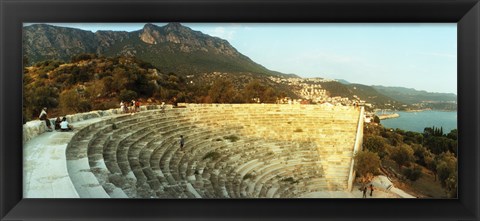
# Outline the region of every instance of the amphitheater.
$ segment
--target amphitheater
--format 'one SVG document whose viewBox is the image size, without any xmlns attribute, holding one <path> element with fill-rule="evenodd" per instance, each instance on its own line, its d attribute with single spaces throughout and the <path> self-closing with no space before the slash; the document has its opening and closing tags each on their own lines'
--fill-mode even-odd
<svg viewBox="0 0 480 221">
<path fill-rule="evenodd" d="M 363 134 L 363 108 L 338 106 L 259 104 L 184 104 L 179 109 L 169 106 L 163 113 L 156 105 L 142 106 L 140 112 L 133 114 L 121 114 L 116 110 L 95 111 L 66 116 L 75 128 L 73 132 L 45 132 L 45 124 L 37 120 L 24 124 L 24 197 L 31 198 L 294 198 L 320 192 L 351 191 L 355 174 L 353 170 L 353 154 L 360 148 Z M 180 135 L 185 136 L 185 147 L 181 149 L 179 143 Z"/>
</svg>

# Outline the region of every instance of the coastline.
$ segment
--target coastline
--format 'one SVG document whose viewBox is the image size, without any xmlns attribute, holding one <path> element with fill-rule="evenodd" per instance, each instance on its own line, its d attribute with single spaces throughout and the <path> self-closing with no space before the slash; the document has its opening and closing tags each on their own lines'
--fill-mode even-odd
<svg viewBox="0 0 480 221">
<path fill-rule="evenodd" d="M 401 116 L 397 113 L 392 113 L 394 114 L 386 114 L 378 115 L 379 119 L 382 120 L 386 119 L 397 118 Z"/>
<path fill-rule="evenodd" d="M 383 121 L 378 114 L 382 124 L 387 128 L 399 128 L 403 130 L 418 132 L 423 132 L 424 128 L 433 126 L 438 127 L 443 127 L 444 131 L 450 131 L 454 129 L 458 128 L 457 116 L 458 112 L 452 111 L 448 111 L 433 110 L 429 111 L 413 112 L 400 111 L 397 113 L 401 116 L 398 118 L 386 118 L 385 117 Z M 394 113 L 387 113 L 383 115 L 389 115 Z"/>
</svg>

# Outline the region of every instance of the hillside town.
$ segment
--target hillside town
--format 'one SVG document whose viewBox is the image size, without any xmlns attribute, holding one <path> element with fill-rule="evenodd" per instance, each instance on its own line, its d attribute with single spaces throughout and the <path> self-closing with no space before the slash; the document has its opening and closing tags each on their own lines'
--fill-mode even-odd
<svg viewBox="0 0 480 221">
<path fill-rule="evenodd" d="M 327 82 L 336 82 L 336 80 L 321 78 L 284 78 L 271 76 L 269 79 L 277 83 L 287 85 L 294 89 L 294 92 L 302 98 L 298 99 L 292 99 L 288 97 L 279 100 L 278 103 L 282 103 L 297 104 L 297 103 L 308 104 L 313 103 L 318 104 L 322 104 L 334 106 L 362 106 L 373 107 L 373 104 L 367 103 L 356 95 L 351 99 L 347 97 L 335 96 L 330 96 L 327 90 L 323 88 L 321 84 Z"/>
</svg>

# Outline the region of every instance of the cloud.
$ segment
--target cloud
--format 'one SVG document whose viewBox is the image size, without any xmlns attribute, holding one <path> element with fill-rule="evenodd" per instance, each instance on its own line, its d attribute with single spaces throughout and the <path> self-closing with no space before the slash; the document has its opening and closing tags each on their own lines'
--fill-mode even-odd
<svg viewBox="0 0 480 221">
<path fill-rule="evenodd" d="M 230 40 L 228 41 L 233 40 L 236 33 L 236 32 L 234 29 L 222 27 L 216 27 L 211 34 L 213 36 L 215 36 L 223 39 Z"/>
<path fill-rule="evenodd" d="M 439 57 L 450 58 L 455 59 L 457 58 L 457 54 L 445 53 L 429 52 L 427 53 L 419 53 L 417 54 L 423 55 Z"/>
</svg>

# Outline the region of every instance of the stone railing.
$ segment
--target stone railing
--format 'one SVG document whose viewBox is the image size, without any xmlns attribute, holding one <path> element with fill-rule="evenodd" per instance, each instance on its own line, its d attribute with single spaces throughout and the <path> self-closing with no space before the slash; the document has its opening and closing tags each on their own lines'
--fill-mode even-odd
<svg viewBox="0 0 480 221">
<path fill-rule="evenodd" d="M 113 116 L 121 113 L 120 108 L 104 110 L 98 110 L 87 112 L 74 114 L 65 116 L 69 123 L 73 123 L 85 120 L 102 117 L 109 116 Z M 42 120 L 35 120 L 27 122 L 23 126 L 23 143 L 24 143 L 43 133 L 47 131 L 46 123 Z M 142 111 L 154 109 L 159 109 L 161 105 L 149 105 L 147 106 L 141 106 L 140 109 Z M 48 119 L 52 122 L 52 128 L 54 127 L 54 123 L 57 118 L 52 118 Z M 170 106 L 167 108 L 171 108 L 171 104 Z"/>
<path fill-rule="evenodd" d="M 362 106 L 361 108 L 358 123 L 357 131 L 356 136 L 351 163 L 351 165 L 348 182 L 348 191 L 351 191 L 353 186 L 353 181 L 355 177 L 354 162 L 355 164 L 354 158 L 353 158 L 357 152 L 362 149 L 361 148 L 363 143 L 363 135 L 364 115 L 364 109 Z"/>
</svg>

